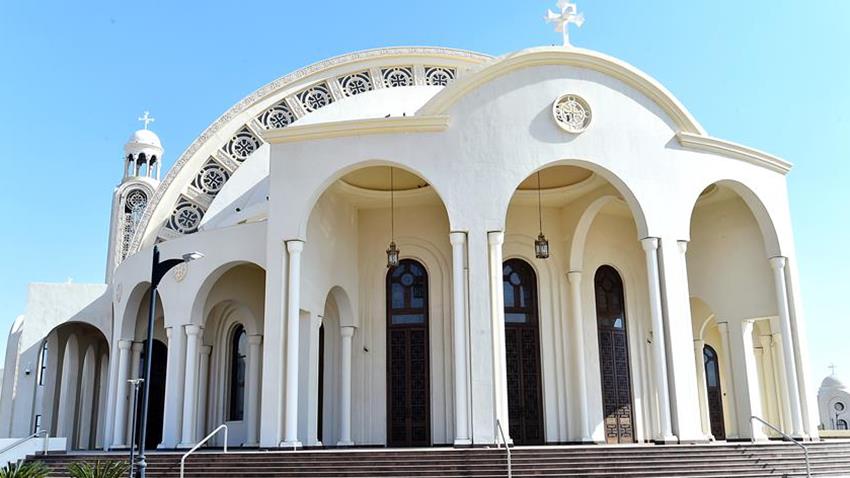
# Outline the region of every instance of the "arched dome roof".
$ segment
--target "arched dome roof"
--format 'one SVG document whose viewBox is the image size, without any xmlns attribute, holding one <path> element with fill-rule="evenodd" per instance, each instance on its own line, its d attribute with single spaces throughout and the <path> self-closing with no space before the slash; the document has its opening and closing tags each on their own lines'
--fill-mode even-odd
<svg viewBox="0 0 850 478">
<path fill-rule="evenodd" d="M 846 387 L 840 380 L 833 376 L 827 376 L 822 382 L 820 388 L 821 390 L 825 390 L 829 389 L 833 390 L 838 389 L 846 389 Z"/>
<path fill-rule="evenodd" d="M 132 144 L 157 147 L 158 148 L 162 148 L 161 142 L 158 136 L 152 131 L 145 129 L 140 129 L 131 134 L 127 142 L 128 145 Z"/>
</svg>

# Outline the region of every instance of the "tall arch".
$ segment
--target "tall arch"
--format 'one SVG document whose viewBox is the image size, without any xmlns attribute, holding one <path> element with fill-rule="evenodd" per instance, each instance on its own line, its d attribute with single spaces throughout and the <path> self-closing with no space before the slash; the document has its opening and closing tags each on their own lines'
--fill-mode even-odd
<svg viewBox="0 0 850 478">
<path fill-rule="evenodd" d="M 388 271 L 386 280 L 387 310 L 387 385 L 388 446 L 429 446 L 431 442 L 430 401 L 430 375 L 428 309 L 428 275 L 424 265 L 412 259 L 402 259 L 398 265 Z"/>
<path fill-rule="evenodd" d="M 542 444 L 545 440 L 544 425 L 543 392 L 540 349 L 539 305 L 537 275 L 530 264 L 520 259 L 507 259 L 503 265 L 503 276 L 507 388 L 508 394 L 509 436 L 518 445 Z"/>
<path fill-rule="evenodd" d="M 634 424 L 635 416 L 632 387 L 629 344 L 627 336 L 627 322 L 623 282 L 619 273 L 611 266 L 605 265 L 596 270 L 594 281 L 598 336 L 605 438 L 607 443 L 632 443 L 636 441 Z"/>
</svg>

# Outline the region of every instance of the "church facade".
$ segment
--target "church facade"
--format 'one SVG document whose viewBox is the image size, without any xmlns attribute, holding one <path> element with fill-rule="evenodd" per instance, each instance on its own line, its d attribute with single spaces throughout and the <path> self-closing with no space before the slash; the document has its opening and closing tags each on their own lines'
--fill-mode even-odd
<svg viewBox="0 0 850 478">
<path fill-rule="evenodd" d="M 229 424 L 231 447 L 491 445 L 499 440 L 500 429 L 516 444 L 682 442 L 766 438 L 769 432 L 749 419 L 757 415 L 796 437 L 816 438 L 820 415 L 809 383 L 806 335 L 786 184 L 790 164 L 771 155 L 710 136 L 674 96 L 650 76 L 615 58 L 575 47 L 531 48 L 498 57 L 444 48 L 389 48 L 358 52 L 325 60 L 277 79 L 244 98 L 208 127 L 161 179 L 162 143 L 146 126 L 132 135 L 122 155 L 123 179 L 115 189 L 105 285 L 33 284 L 26 313 L 16 320 L 9 337 L 0 402 L 0 436 L 21 437 L 39 428 L 67 438 L 70 449 L 127 448 L 133 426 L 134 392 L 128 381 L 141 376 L 150 296 L 152 247 L 166 260 L 196 251 L 204 257 L 175 267 L 159 284 L 154 320 L 147 447 L 188 448 L 221 423 Z"/>
</svg>

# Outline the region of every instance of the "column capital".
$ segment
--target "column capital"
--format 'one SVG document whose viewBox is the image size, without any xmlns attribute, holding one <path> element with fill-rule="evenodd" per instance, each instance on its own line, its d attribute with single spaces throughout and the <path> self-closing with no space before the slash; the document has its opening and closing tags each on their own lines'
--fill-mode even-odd
<svg viewBox="0 0 850 478">
<path fill-rule="evenodd" d="M 768 349 L 771 347 L 772 341 L 772 335 L 759 335 L 759 340 L 763 348 Z"/>
<path fill-rule="evenodd" d="M 212 347 L 208 345 L 202 345 L 199 347 L 199 351 L 200 355 L 205 356 L 209 356 L 211 353 Z"/>
<path fill-rule="evenodd" d="M 297 239 L 287 240 L 285 242 L 287 251 L 291 253 L 298 252 L 302 251 L 305 244 L 303 240 Z"/>
<path fill-rule="evenodd" d="M 133 342 L 129 340 L 120 340 L 119 339 L 118 344 L 119 349 L 124 350 L 130 350 L 131 346 Z"/>
<path fill-rule="evenodd" d="M 502 245 L 504 242 L 504 231 L 488 231 L 487 236 L 488 234 L 488 243 L 491 245 Z"/>
<path fill-rule="evenodd" d="M 771 267 L 775 270 L 779 270 L 784 269 L 786 264 L 787 258 L 783 256 L 776 256 L 768 258 L 770 263 Z"/>
<path fill-rule="evenodd" d="M 248 338 L 248 343 L 252 345 L 258 345 L 262 343 L 263 336 L 258 334 L 259 335 L 249 335 Z"/>
<path fill-rule="evenodd" d="M 322 324 L 324 319 L 323 316 L 316 314 L 311 314 L 310 321 L 312 327 L 318 329 Z"/>
<path fill-rule="evenodd" d="M 466 232 L 460 231 L 451 231 L 449 234 L 450 238 L 450 242 L 453 246 L 462 245 L 466 242 Z"/>
<path fill-rule="evenodd" d="M 196 336 L 201 333 L 202 328 L 201 326 L 193 324 L 189 324 L 184 326 L 185 331 L 188 337 L 189 336 Z"/>
<path fill-rule="evenodd" d="M 582 271 L 569 271 L 567 274 L 568 281 L 571 283 L 580 283 L 581 281 L 582 275 Z"/>
<path fill-rule="evenodd" d="M 659 238 L 655 237 L 647 237 L 640 240 L 642 246 L 645 251 L 649 252 L 657 250 L 659 245 Z"/>
<path fill-rule="evenodd" d="M 689 242 L 688 240 L 677 240 L 677 244 L 681 253 L 684 255 L 687 251 L 688 246 Z"/>
<path fill-rule="evenodd" d="M 140 352 L 142 351 L 144 346 L 144 342 L 140 342 L 134 341 L 131 346 L 131 350 L 134 352 Z"/>
<path fill-rule="evenodd" d="M 341 326 L 340 328 L 341 336 L 346 337 L 351 337 L 354 335 L 356 328 L 355 326 Z"/>
</svg>

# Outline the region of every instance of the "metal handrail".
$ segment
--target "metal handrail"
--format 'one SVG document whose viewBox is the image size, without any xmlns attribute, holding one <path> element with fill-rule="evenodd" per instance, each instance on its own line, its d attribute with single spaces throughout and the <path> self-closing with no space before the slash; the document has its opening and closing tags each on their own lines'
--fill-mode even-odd
<svg viewBox="0 0 850 478">
<path fill-rule="evenodd" d="M 227 448 L 228 428 L 226 424 L 222 424 L 214 430 L 199 442 L 195 446 L 185 453 L 181 459 L 180 466 L 180 478 L 184 478 L 185 461 L 189 455 L 193 453 L 203 445 L 214 436 L 221 430 L 224 429 L 224 453 L 227 453 Z"/>
<path fill-rule="evenodd" d="M 497 419 L 496 422 L 497 429 L 501 438 L 502 443 L 504 443 L 506 451 L 507 459 L 507 466 L 508 478 L 512 478 L 512 464 L 510 447 L 506 441 L 504 432 L 499 419 Z M 497 436 L 497 448 L 501 448 Z"/>
<path fill-rule="evenodd" d="M 44 445 L 43 454 L 47 455 L 49 443 L 49 434 L 47 430 L 39 430 L 26 437 L 22 438 L 8 446 L 0 450 L 0 456 L 11 450 L 25 443 L 34 438 L 36 438 L 43 434 L 44 434 Z"/>
<path fill-rule="evenodd" d="M 799 441 L 788 435 L 782 431 L 777 427 L 769 423 L 763 419 L 756 416 L 751 416 L 751 425 L 753 420 L 757 420 L 769 428 L 778 433 L 786 439 L 790 441 L 794 444 L 802 449 L 804 453 L 805 464 L 806 468 L 806 476 L 811 478 L 810 462 L 807 447 Z M 755 438 L 752 439 L 755 441 Z"/>
</svg>

